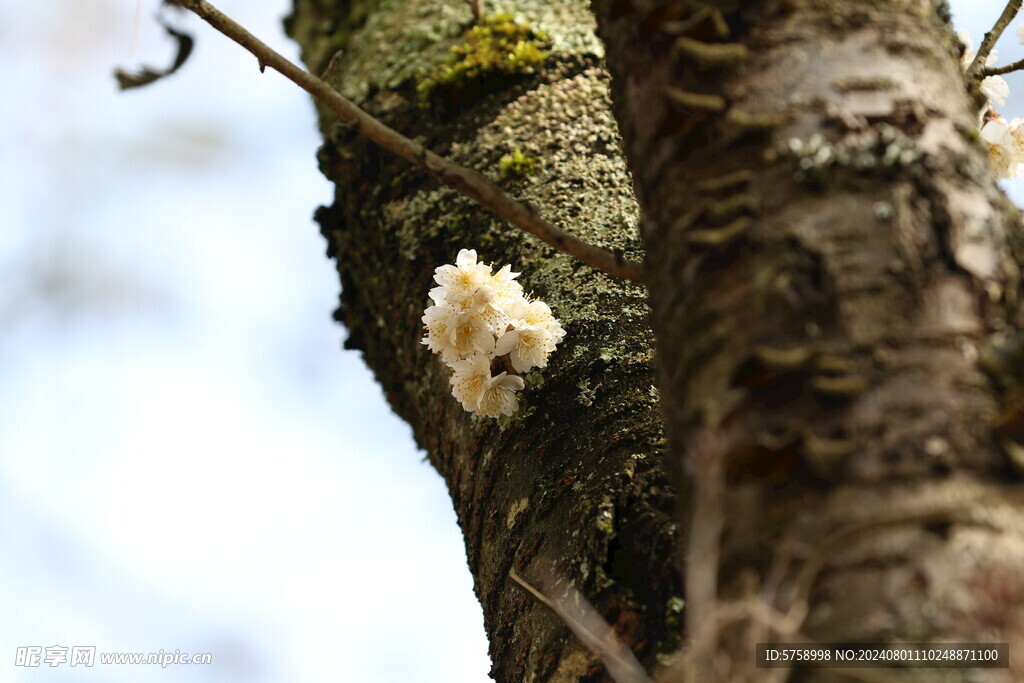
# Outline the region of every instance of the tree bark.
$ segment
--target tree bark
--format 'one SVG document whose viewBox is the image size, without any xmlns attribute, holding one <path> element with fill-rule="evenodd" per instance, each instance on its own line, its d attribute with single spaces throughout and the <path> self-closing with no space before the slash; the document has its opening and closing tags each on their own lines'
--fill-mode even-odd
<svg viewBox="0 0 1024 683">
<path fill-rule="evenodd" d="M 601 680 L 601 667 L 555 617 L 508 580 L 510 569 L 558 599 L 567 584 L 580 589 L 648 665 L 679 646 L 681 585 L 674 561 L 678 537 L 673 495 L 664 470 L 664 438 L 654 374 L 646 292 L 642 287 L 615 281 L 510 228 L 399 159 L 357 138 L 325 110 L 319 111 L 325 142 L 319 157 L 323 172 L 336 184 L 335 203 L 316 212 L 332 258 L 336 258 L 343 290 L 337 316 L 350 333 L 345 347 L 361 350 L 394 410 L 411 425 L 416 440 L 447 483 L 465 540 L 468 561 L 483 609 L 495 680 Z M 465 165 L 500 179 L 500 158 L 518 150 L 539 161 L 539 173 L 504 177 L 504 186 L 560 226 L 597 245 L 640 258 L 636 204 L 610 107 L 607 76 L 589 7 L 580 1 L 485 3 L 488 14 L 509 10 L 548 34 L 543 47 L 548 55 L 532 72 L 475 80 L 435 94 L 424 105 L 416 87 L 448 59 L 450 46 L 461 43 L 474 18 L 464 0 L 442 2 L 297 0 L 286 24 L 311 71 L 322 73 L 338 49 L 328 79 L 344 94 L 398 130 Z M 486 262 L 512 263 L 527 290 L 547 301 L 568 335 L 537 380 L 531 378 L 519 412 L 508 422 L 473 418 L 450 396 L 449 371 L 420 344 L 422 315 L 435 266 L 452 262 L 460 248 L 475 248 Z"/>
<path fill-rule="evenodd" d="M 311 70 L 321 72 L 340 48 L 329 78 L 338 89 L 389 124 L 467 165 L 499 176 L 499 158 L 518 149 L 540 160 L 539 175 L 505 178 L 507 187 L 568 230 L 604 247 L 640 254 L 633 189 L 640 201 L 661 400 L 655 388 L 646 291 L 606 277 L 510 229 L 391 156 L 363 142 L 323 110 L 321 168 L 337 185 L 335 203 L 316 214 L 343 282 L 339 320 L 438 471 L 451 489 L 491 644 L 492 674 L 498 681 L 598 679 L 602 670 L 554 618 L 506 580 L 510 569 L 557 594 L 552 576 L 580 588 L 652 670 L 685 639 L 692 645 L 683 662 L 704 680 L 763 680 L 752 667 L 753 641 L 810 639 L 817 642 L 1010 641 L 1013 669 L 984 672 L 991 681 L 1024 676 L 1024 542 L 1021 266 L 1024 244 L 1019 214 L 994 185 L 977 138 L 978 88 L 964 84 L 944 3 L 931 0 L 761 0 L 593 0 L 612 75 L 611 89 L 633 179 L 628 174 L 610 108 L 608 77 L 584 2 L 487 2 L 488 12 L 513 11 L 550 35 L 549 56 L 529 74 L 475 80 L 421 104 L 417 89 L 468 31 L 472 17 L 466 2 L 297 0 L 288 26 Z M 462 248 L 475 248 L 495 264 L 513 263 L 527 288 L 548 301 L 570 334 L 514 419 L 498 424 L 469 417 L 448 394 L 447 370 L 419 345 L 421 316 L 433 269 Z M 686 629 L 677 559 L 687 550 Z M 811 672 L 800 680 L 831 680 L 829 673 Z"/>
<path fill-rule="evenodd" d="M 807 638 L 817 642 L 1009 641 L 1013 670 L 988 670 L 988 680 L 1020 680 L 1024 675 L 1024 503 L 1021 493 L 1021 243 L 1021 216 L 994 184 L 977 137 L 978 92 L 964 83 L 945 3 L 922 0 L 824 2 L 813 0 L 639 2 L 592 0 L 613 78 L 613 97 L 640 203 L 663 407 L 681 500 L 705 500 L 686 520 L 687 541 L 720 554 L 710 573 L 688 567 L 689 638 L 718 644 L 718 655 L 690 662 L 723 680 L 761 680 L 751 667 L 752 642 Z M 716 619 L 727 610 L 742 615 L 720 629 Z M 799 680 L 833 680 L 821 672 Z"/>
</svg>

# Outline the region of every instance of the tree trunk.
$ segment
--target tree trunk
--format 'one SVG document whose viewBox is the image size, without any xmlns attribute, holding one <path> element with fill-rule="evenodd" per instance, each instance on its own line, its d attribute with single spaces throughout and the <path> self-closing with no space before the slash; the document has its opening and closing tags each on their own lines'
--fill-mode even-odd
<svg viewBox="0 0 1024 683">
<path fill-rule="evenodd" d="M 553 615 L 508 580 L 510 569 L 559 598 L 555 577 L 581 590 L 647 664 L 678 647 L 682 586 L 673 560 L 678 538 L 673 495 L 664 470 L 664 445 L 645 289 L 608 278 L 509 227 L 404 162 L 356 137 L 323 109 L 321 169 L 337 186 L 334 204 L 317 212 L 330 256 L 336 258 L 343 288 L 337 316 L 350 332 L 346 347 L 362 350 L 394 410 L 411 425 L 416 439 L 447 483 L 465 539 L 468 561 L 483 608 L 495 680 L 601 680 L 601 667 Z M 321 73 L 339 48 L 328 79 L 344 94 L 397 129 L 459 162 L 489 174 L 556 224 L 594 243 L 640 259 L 636 204 L 610 105 L 608 82 L 588 5 L 582 1 L 484 3 L 491 16 L 508 9 L 548 34 L 531 39 L 548 55 L 531 69 L 433 88 L 426 100 L 416 87 L 439 74 L 452 46 L 464 43 L 473 18 L 467 2 L 297 0 L 287 26 L 311 71 Z M 502 423 L 469 416 L 450 395 L 449 371 L 420 344 L 422 316 L 435 267 L 453 261 L 460 248 L 475 248 L 484 260 L 513 265 L 526 289 L 548 302 L 568 334 L 537 381 L 531 379 L 518 413 Z M 501 158 L 518 150 L 539 163 L 538 173 L 502 172 Z"/>
<path fill-rule="evenodd" d="M 509 10 L 548 34 L 529 38 L 548 54 L 524 71 L 465 78 L 437 88 L 450 47 L 464 42 L 473 17 L 466 2 L 297 0 L 288 25 L 312 71 L 330 68 L 330 82 L 380 118 L 460 162 L 500 177 L 501 158 L 518 150 L 539 161 L 539 174 L 508 174 L 503 184 L 556 223 L 596 244 L 637 256 L 635 189 L 639 198 L 663 406 L 659 409 L 645 291 L 603 276 L 513 230 L 352 133 L 322 110 L 322 171 L 338 185 L 334 204 L 317 215 L 343 283 L 339 318 L 417 440 L 450 487 L 490 638 L 493 675 L 498 681 L 598 679 L 601 669 L 555 618 L 507 581 L 510 568 L 557 595 L 553 576 L 579 587 L 650 669 L 678 647 L 680 634 L 693 644 L 684 662 L 708 680 L 763 679 L 752 668 L 752 642 L 808 638 L 818 642 L 1010 641 L 1013 670 L 989 670 L 993 681 L 1024 676 L 1024 539 L 1021 272 L 1024 243 L 1019 214 L 995 187 L 977 139 L 977 90 L 964 85 L 944 3 L 931 0 L 682 0 L 675 2 L 595 0 L 632 182 L 609 113 L 608 79 L 584 2 L 485 2 L 489 13 Z M 499 423 L 469 417 L 448 394 L 447 370 L 420 346 L 420 318 L 435 266 L 452 261 L 459 248 L 476 248 L 486 260 L 515 265 L 526 288 L 550 303 L 569 335 L 513 420 Z M 685 635 L 677 556 L 687 547 Z M 674 489 L 687 512 L 677 532 Z"/>
<path fill-rule="evenodd" d="M 1013 670 L 989 670 L 992 681 L 1024 678 L 1024 498 L 1021 494 L 1021 244 L 1021 217 L 995 186 L 977 138 L 978 100 L 965 85 L 945 3 L 928 0 L 803 0 L 642 2 L 593 0 L 613 79 L 614 101 L 641 207 L 661 392 L 671 453 L 681 454 L 676 487 L 704 502 L 683 526 L 692 548 L 687 590 L 689 637 L 719 645 L 715 663 L 719 680 L 761 680 L 751 671 L 752 642 L 806 638 L 819 642 L 1009 641 Z M 733 621 L 719 629 L 717 617 L 731 609 Z M 712 667 L 697 648 L 694 665 Z"/>
</svg>

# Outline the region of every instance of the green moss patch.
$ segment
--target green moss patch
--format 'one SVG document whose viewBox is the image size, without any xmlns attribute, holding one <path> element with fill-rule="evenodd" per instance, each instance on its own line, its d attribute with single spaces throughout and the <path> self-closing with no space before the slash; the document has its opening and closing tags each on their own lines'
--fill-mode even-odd
<svg viewBox="0 0 1024 683">
<path fill-rule="evenodd" d="M 500 159 L 499 164 L 500 172 L 503 177 L 512 178 L 528 176 L 535 174 L 538 170 L 538 164 L 537 160 L 523 153 L 522 150 L 517 148 L 509 155 L 505 155 Z"/>
<path fill-rule="evenodd" d="M 510 13 L 501 13 L 485 18 L 482 24 L 473 26 L 464 33 L 464 42 L 452 47 L 449 59 L 430 72 L 418 85 L 421 101 L 426 103 L 443 94 L 454 100 L 462 99 L 468 95 L 479 94 L 506 85 L 509 79 L 534 72 L 547 59 L 551 41 L 545 32 L 535 30 L 530 23 L 517 23 Z"/>
</svg>

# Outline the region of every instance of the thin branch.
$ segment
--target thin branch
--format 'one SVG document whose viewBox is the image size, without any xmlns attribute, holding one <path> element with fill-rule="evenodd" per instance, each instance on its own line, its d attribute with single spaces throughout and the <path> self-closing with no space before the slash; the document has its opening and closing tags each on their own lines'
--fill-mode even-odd
<svg viewBox="0 0 1024 683">
<path fill-rule="evenodd" d="M 474 22 L 479 25 L 482 24 L 483 17 L 482 0 L 465 0 L 470 7 L 474 18 Z"/>
<path fill-rule="evenodd" d="M 679 683 L 683 681 L 712 681 L 716 680 L 710 673 L 704 678 L 696 677 L 692 674 L 696 658 L 713 646 L 719 633 L 730 626 L 747 622 L 765 627 L 770 635 L 758 642 L 811 642 L 798 631 L 803 618 L 795 620 L 788 615 L 784 615 L 758 597 L 751 598 L 720 602 L 713 605 L 700 632 L 692 635 L 686 650 L 679 659 L 659 674 L 656 683 Z M 754 648 L 750 648 L 750 653 L 754 654 Z"/>
<path fill-rule="evenodd" d="M 693 670 L 688 672 L 696 680 L 713 680 L 718 630 L 714 618 L 717 607 L 718 579 L 721 537 L 725 522 L 725 487 L 724 462 L 730 450 L 730 435 L 704 430 L 695 434 L 688 449 L 693 470 L 693 498 L 692 525 L 686 552 L 685 603 L 686 623 L 690 638 L 688 657 Z"/>
<path fill-rule="evenodd" d="M 379 145 L 408 161 L 427 170 L 443 184 L 468 197 L 515 226 L 608 275 L 637 282 L 643 282 L 643 273 L 640 265 L 621 256 L 582 241 L 546 221 L 532 208 L 508 196 L 495 184 L 479 173 L 449 161 L 399 133 L 367 113 L 336 91 L 327 83 L 295 65 L 263 43 L 237 23 L 204 0 L 179 0 L 180 5 L 194 12 L 217 30 L 241 45 L 256 57 L 262 70 L 269 66 L 299 86 L 340 116 L 353 124 L 354 129 Z"/>
<path fill-rule="evenodd" d="M 997 75 L 1003 75 L 1020 70 L 1024 70 L 1024 59 L 1023 59 L 1001 67 L 987 67 L 982 70 L 981 75 L 982 78 Z"/>
<path fill-rule="evenodd" d="M 538 602 L 546 607 L 559 617 L 586 647 L 601 658 L 609 675 L 618 683 L 651 683 L 650 679 L 629 648 L 617 638 L 614 631 L 579 592 L 570 586 L 568 599 L 556 601 L 550 599 L 519 576 L 515 571 L 510 569 L 509 574 L 510 578 L 526 591 Z"/>
<path fill-rule="evenodd" d="M 974 59 L 967 71 L 968 76 L 974 78 L 980 77 L 986 66 L 986 62 L 996 43 L 1004 31 L 1019 11 L 1024 0 L 1009 0 L 1002 13 L 991 30 L 985 34 Z"/>
</svg>

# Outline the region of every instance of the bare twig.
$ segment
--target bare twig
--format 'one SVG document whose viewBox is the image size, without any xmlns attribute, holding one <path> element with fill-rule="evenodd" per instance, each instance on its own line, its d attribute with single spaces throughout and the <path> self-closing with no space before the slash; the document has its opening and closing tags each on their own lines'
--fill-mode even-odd
<svg viewBox="0 0 1024 683">
<path fill-rule="evenodd" d="M 692 680 L 715 682 L 716 678 L 696 679 L 689 675 L 696 654 L 706 649 L 717 633 L 732 625 L 745 623 L 766 629 L 767 635 L 755 642 L 771 642 L 800 644 L 807 647 L 814 647 L 821 644 L 799 631 L 806 613 L 781 613 L 758 596 L 745 599 L 721 602 L 714 607 L 710 624 L 690 645 L 686 653 L 676 662 L 659 674 L 655 683 L 685 683 Z M 883 683 L 892 679 L 891 674 L 877 674 L 868 670 L 829 668 L 830 674 L 868 683 Z M 758 669 L 756 681 L 773 679 L 781 675 L 785 680 L 786 667 L 773 669 Z M 755 644 L 751 644 L 750 651 L 754 652 Z"/>
<path fill-rule="evenodd" d="M 693 635 L 683 656 L 658 676 L 657 683 L 680 683 L 684 681 L 717 681 L 715 677 L 700 678 L 694 677 L 692 669 L 696 664 L 696 658 L 711 648 L 721 631 L 732 625 L 748 622 L 765 627 L 770 634 L 765 641 L 784 642 L 808 642 L 798 631 L 802 620 L 794 619 L 789 615 L 782 614 L 757 596 L 743 599 L 718 602 L 711 606 L 707 621 L 697 634 Z"/>
<path fill-rule="evenodd" d="M 692 675 L 695 680 L 714 680 L 714 663 L 718 629 L 716 619 L 720 542 L 724 524 L 725 493 L 724 462 L 729 450 L 729 438 L 726 434 L 705 430 L 696 434 L 689 448 L 693 472 L 693 500 L 692 525 L 686 553 L 685 606 L 687 629 L 691 639 L 688 649 L 688 657 L 693 667 Z"/>
<path fill-rule="evenodd" d="M 967 73 L 969 77 L 976 78 L 980 77 L 985 69 L 987 59 L 999 38 L 1021 8 L 1023 0 L 1009 0 L 1002 13 L 990 31 L 985 34 L 974 59 L 968 68 Z"/>
<path fill-rule="evenodd" d="M 1020 70 L 1024 70 L 1024 59 L 1023 59 L 1001 67 L 987 67 L 982 70 L 981 77 L 987 77 L 997 75 L 1003 75 Z"/>
<path fill-rule="evenodd" d="M 470 7 L 476 24 L 482 24 L 483 17 L 482 0 L 465 0 Z"/>
<path fill-rule="evenodd" d="M 618 683 L 651 683 L 651 681 L 631 650 L 617 637 L 614 631 L 581 594 L 573 588 L 569 586 L 569 596 L 563 600 L 551 600 L 510 569 L 509 574 L 510 578 L 526 591 L 536 600 L 557 615 L 585 646 L 601 658 L 609 675 Z"/>
<path fill-rule="evenodd" d="M 322 80 L 298 67 L 263 43 L 237 23 L 204 0 L 179 0 L 179 4 L 195 13 L 216 29 L 255 55 L 262 71 L 268 65 L 302 88 L 341 117 L 351 122 L 354 129 L 379 145 L 408 161 L 427 170 L 443 184 L 468 197 L 522 230 L 533 235 L 585 263 L 609 275 L 637 282 L 644 281 L 641 266 L 608 251 L 582 241 L 546 221 L 535 210 L 508 196 L 495 184 L 479 173 L 449 161 L 401 134 L 365 112 Z"/>
</svg>

